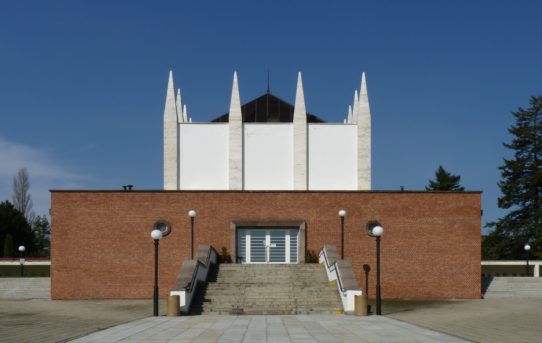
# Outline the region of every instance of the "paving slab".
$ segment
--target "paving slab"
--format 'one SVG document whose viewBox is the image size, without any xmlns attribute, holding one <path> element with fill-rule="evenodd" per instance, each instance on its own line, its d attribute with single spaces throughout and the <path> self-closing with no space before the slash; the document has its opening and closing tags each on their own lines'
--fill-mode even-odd
<svg viewBox="0 0 542 343">
<path fill-rule="evenodd" d="M 131 342 L 142 341 L 151 342 L 155 341 L 168 342 L 199 342 L 203 343 L 220 342 L 259 343 L 266 342 L 273 343 L 308 342 L 468 342 L 463 339 L 383 316 L 359 317 L 340 315 L 268 315 L 264 316 L 198 316 L 176 317 L 156 317 L 146 318 L 91 334 L 72 341 L 77 343 L 104 342 Z M 136 333 L 132 328 L 144 328 Z"/>
<path fill-rule="evenodd" d="M 458 336 L 472 341 L 493 343 L 506 342 L 542 342 L 542 298 L 507 298 L 505 299 L 489 299 L 445 301 L 384 301 L 383 314 L 393 318 L 441 332 Z"/>
<path fill-rule="evenodd" d="M 542 335 L 542 299 L 495 299 L 452 301 L 383 301 L 383 316 L 358 317 L 337 315 L 251 316 L 199 316 L 174 318 L 163 317 L 140 320 L 152 315 L 152 300 L 116 300 L 54 301 L 44 299 L 22 300 L 0 300 L 0 342 L 58 342 L 79 338 L 81 342 L 90 341 L 118 341 L 122 336 L 126 342 L 218 342 L 244 342 L 260 340 L 268 342 L 357 342 L 361 341 L 374 342 L 390 341 L 429 342 L 451 339 L 457 341 L 456 337 L 477 342 L 540 342 Z M 411 328 L 428 328 L 420 334 L 411 333 Z M 165 302 L 160 303 L 161 314 L 165 313 Z M 382 328 L 393 327 L 391 331 Z"/>
<path fill-rule="evenodd" d="M 129 322 L 152 315 L 152 301 L 146 300 L 97 300 L 67 301 L 39 299 L 0 300 L 0 341 L 5 342 L 60 342 L 116 325 Z M 127 324 L 126 329 L 135 331 L 145 329 L 145 325 L 150 325 L 143 323 L 141 328 L 135 328 L 136 322 Z M 161 302 L 161 310 L 165 310 L 165 302 Z M 125 327 L 121 327 L 114 330 L 120 330 Z"/>
</svg>

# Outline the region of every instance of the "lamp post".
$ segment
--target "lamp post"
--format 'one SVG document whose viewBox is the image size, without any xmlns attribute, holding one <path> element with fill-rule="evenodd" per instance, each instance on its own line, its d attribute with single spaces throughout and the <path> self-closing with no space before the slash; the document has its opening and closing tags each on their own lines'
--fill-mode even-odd
<svg viewBox="0 0 542 343">
<path fill-rule="evenodd" d="M 531 247 L 529 244 L 525 244 L 524 247 L 525 252 L 526 250 L 526 276 L 528 277 L 530 276 L 529 265 L 529 254 Z"/>
<path fill-rule="evenodd" d="M 346 215 L 346 211 L 342 209 L 338 212 L 341 222 L 341 259 L 344 259 L 344 219 Z"/>
<path fill-rule="evenodd" d="M 367 233 L 368 235 L 376 238 L 376 251 L 377 259 L 376 282 L 376 314 L 381 316 L 381 297 L 380 274 L 380 241 L 383 234 L 384 230 L 378 221 L 369 221 L 366 226 Z"/>
<path fill-rule="evenodd" d="M 194 223 L 196 215 L 196 211 L 194 210 L 190 210 L 188 213 L 189 216 L 191 221 L 191 259 L 194 259 Z"/>
<path fill-rule="evenodd" d="M 153 239 L 154 243 L 155 256 L 154 261 L 154 284 L 153 305 L 153 315 L 158 317 L 158 260 L 158 251 L 159 241 L 162 237 L 162 233 L 159 229 L 154 229 L 151 233 L 151 238 Z"/>
<path fill-rule="evenodd" d="M 24 277 L 24 271 L 25 257 L 25 253 L 26 249 L 25 246 L 20 245 L 18 248 L 20 255 L 20 261 L 19 259 L 20 265 L 20 276 L 23 277 Z"/>
</svg>

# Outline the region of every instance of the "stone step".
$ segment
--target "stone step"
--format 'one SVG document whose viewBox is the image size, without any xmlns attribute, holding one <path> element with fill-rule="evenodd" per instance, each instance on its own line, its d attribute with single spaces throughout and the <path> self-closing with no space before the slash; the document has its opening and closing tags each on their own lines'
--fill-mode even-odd
<svg viewBox="0 0 542 343">
<path fill-rule="evenodd" d="M 320 313 L 336 313 L 342 309 L 342 304 L 336 286 L 329 283 L 323 265 L 313 264 L 283 265 L 244 265 L 222 264 L 219 268 L 215 282 L 208 283 L 206 290 L 202 297 L 203 302 L 201 306 L 204 314 L 212 313 L 217 314 L 297 314 Z"/>
<path fill-rule="evenodd" d="M 528 277 L 492 277 L 494 278 L 484 279 L 483 281 L 486 291 L 484 294 L 484 298 L 504 298 L 508 297 L 529 298 L 542 298 L 542 278 Z"/>
<path fill-rule="evenodd" d="M 0 299 L 16 300 L 23 299 L 50 299 L 50 278 L 46 277 L 24 277 L 22 278 L 14 277 L 8 278 L 0 278 Z"/>
</svg>

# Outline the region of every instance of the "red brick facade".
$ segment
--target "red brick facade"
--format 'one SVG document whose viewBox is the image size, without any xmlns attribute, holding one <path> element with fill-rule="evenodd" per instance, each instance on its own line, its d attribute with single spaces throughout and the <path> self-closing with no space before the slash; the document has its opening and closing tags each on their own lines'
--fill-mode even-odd
<svg viewBox="0 0 542 343">
<path fill-rule="evenodd" d="M 165 219 L 172 224 L 172 232 L 160 241 L 159 273 L 160 281 L 160 294 L 163 298 L 173 286 L 183 260 L 190 258 L 190 220 L 187 213 L 191 208 L 197 211 L 195 222 L 195 245 L 211 244 L 219 251 L 224 246 L 230 251 L 230 222 L 235 221 L 305 221 L 307 248 L 317 252 L 325 244 L 335 244 L 340 251 L 340 221 L 337 213 L 340 208 L 347 211 L 345 222 L 345 258 L 352 261 L 357 277 L 362 278 L 362 266 L 367 263 L 371 266 L 369 295 L 374 296 L 375 240 L 365 234 L 365 222 L 374 219 L 379 220 L 385 230 L 382 240 L 382 294 L 384 298 L 440 299 L 459 298 L 480 298 L 481 252 L 481 194 L 477 192 L 440 193 L 424 192 L 246 192 L 226 191 L 222 192 L 160 191 L 52 191 L 52 299 L 65 299 L 151 298 L 153 282 L 153 244 L 149 234 L 156 219 Z"/>
</svg>

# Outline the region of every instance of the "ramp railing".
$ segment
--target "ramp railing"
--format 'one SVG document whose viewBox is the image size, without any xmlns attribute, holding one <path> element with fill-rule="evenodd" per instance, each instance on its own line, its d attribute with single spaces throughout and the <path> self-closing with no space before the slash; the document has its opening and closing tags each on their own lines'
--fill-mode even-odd
<svg viewBox="0 0 542 343">
<path fill-rule="evenodd" d="M 179 275 L 176 281 L 176 286 L 170 291 L 170 295 L 179 295 L 181 310 L 184 313 L 188 313 L 199 284 L 207 282 L 207 281 L 212 265 L 217 263 L 217 252 L 211 245 L 199 245 L 195 260 L 184 260 Z"/>
<path fill-rule="evenodd" d="M 357 279 L 354 274 L 351 262 L 339 258 L 338 252 L 336 247 L 332 245 L 324 245 L 319 254 L 319 262 L 325 266 L 327 276 L 329 281 L 335 281 L 337 286 L 338 291 L 342 301 L 344 312 L 350 312 L 354 311 L 355 298 L 354 297 L 362 294 L 362 292 Z"/>
</svg>

